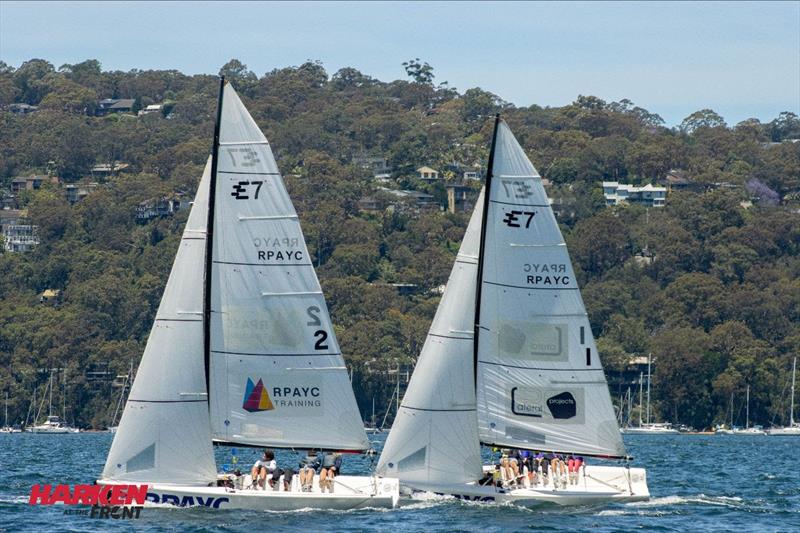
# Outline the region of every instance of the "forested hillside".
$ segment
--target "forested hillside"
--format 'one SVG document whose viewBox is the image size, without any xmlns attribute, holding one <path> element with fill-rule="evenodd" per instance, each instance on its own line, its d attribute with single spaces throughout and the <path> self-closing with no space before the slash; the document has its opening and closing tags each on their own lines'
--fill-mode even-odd
<svg viewBox="0 0 800 533">
<path fill-rule="evenodd" d="M 517 107 L 479 88 L 458 90 L 436 81 L 432 67 L 415 59 L 405 64 L 407 79 L 383 83 L 349 67 L 330 75 L 315 61 L 258 76 L 234 59 L 222 67 L 270 141 L 302 222 L 365 417 L 375 400 L 381 414 L 394 388 L 394 369 L 411 370 L 440 297 L 436 289 L 446 281 L 469 214 L 412 209 L 362 210 L 358 200 L 378 193 L 377 186 L 425 191 L 445 206 L 444 184 L 420 182 L 414 169 L 424 165 L 440 170 L 446 183 L 460 178 L 460 168 L 485 167 L 494 113 L 501 111 L 541 174 L 552 183 L 547 192 L 554 199 L 608 374 L 622 371 L 633 356 L 653 353 L 655 410 L 662 419 L 704 427 L 727 418 L 732 393 L 739 410 L 747 384 L 751 387 L 751 422 L 785 422 L 788 410 L 788 381 L 792 357 L 800 353 L 800 141 L 800 119 L 787 111 L 766 124 L 752 119 L 731 126 L 710 109 L 691 114 L 676 128 L 667 128 L 659 116 L 628 101 L 611 102 L 580 95 L 572 104 L 559 108 Z M 188 76 L 176 71 L 103 71 L 97 60 L 57 67 L 35 58 L 16 68 L 0 63 L 0 189 L 10 190 L 14 177 L 36 175 L 58 176 L 63 184 L 45 182 L 40 189 L 19 192 L 17 202 L 38 229 L 41 242 L 32 252 L 0 254 L 0 395 L 9 394 L 9 418 L 24 421 L 36 386 L 40 392 L 51 368 L 65 368 L 67 416 L 83 426 L 105 427 L 115 404 L 110 382 L 95 378 L 107 364 L 110 374 L 123 374 L 141 355 L 188 211 L 137 223 L 137 207 L 143 201 L 179 192 L 191 199 L 210 151 L 218 85 L 216 75 Z M 668 193 L 666 208 L 606 207 L 600 182 L 654 183 L 677 170 L 691 186 Z M 363 156 L 386 157 L 393 185 L 377 184 L 371 172 L 352 160 Z M 95 116 L 101 99 L 134 98 L 133 112 Z M 74 205 L 65 200 L 64 184 L 99 181 L 100 186 Z M 92 178 L 94 165 L 128 163 L 126 171 Z M 10 112 L 10 106 L 25 103 L 39 108 L 27 114 Z M 62 290 L 57 301 L 40 302 L 45 289 Z M 152 104 L 163 104 L 156 113 L 134 114 Z M 400 292 L 394 284 L 415 284 L 414 290 Z M 60 412 L 60 385 L 55 392 Z"/>
</svg>

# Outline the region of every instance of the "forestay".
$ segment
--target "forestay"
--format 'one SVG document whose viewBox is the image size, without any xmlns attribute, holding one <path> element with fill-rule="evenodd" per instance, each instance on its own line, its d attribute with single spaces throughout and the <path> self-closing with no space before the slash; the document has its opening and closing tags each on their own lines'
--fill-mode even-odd
<svg viewBox="0 0 800 533">
<path fill-rule="evenodd" d="M 483 199 L 482 192 L 469 223 L 444 293 L 418 360 L 406 393 L 379 460 L 378 471 L 380 475 L 397 477 L 406 482 L 434 484 L 465 483 L 481 478 L 481 464 L 476 412 L 473 361 L 473 333 L 475 293 Z"/>
<path fill-rule="evenodd" d="M 209 420 L 203 354 L 203 278 L 210 165 L 210 158 L 202 177 L 158 311 L 122 417 L 103 471 L 103 478 L 116 481 L 173 483 L 188 485 L 205 485 L 216 478 Z"/>
<path fill-rule="evenodd" d="M 251 445 L 301 448 L 310 447 L 345 450 L 367 450 L 369 446 L 331 321 L 303 236 L 298 219 L 266 139 L 230 85 L 225 84 L 222 97 L 213 226 L 211 282 L 210 381 L 211 425 L 215 441 Z"/>
<path fill-rule="evenodd" d="M 538 174 L 504 121 L 498 121 L 488 193 L 481 287 L 478 305 L 477 396 L 480 437 L 484 444 L 591 455 L 621 457 L 625 454 L 602 367 L 566 247 Z"/>
</svg>

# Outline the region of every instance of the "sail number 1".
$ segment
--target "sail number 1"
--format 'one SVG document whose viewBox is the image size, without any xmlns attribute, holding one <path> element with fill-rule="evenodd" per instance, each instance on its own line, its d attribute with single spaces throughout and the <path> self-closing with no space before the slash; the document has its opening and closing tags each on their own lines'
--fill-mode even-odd
<svg viewBox="0 0 800 533">
<path fill-rule="evenodd" d="M 314 345 L 314 350 L 327 350 L 329 347 L 326 342 L 328 335 L 326 331 L 322 329 L 314 330 L 314 337 L 316 341 Z M 320 308 L 316 306 L 309 306 L 306 311 L 310 319 L 307 323 L 307 326 L 321 326 L 322 323 L 319 317 Z"/>
<path fill-rule="evenodd" d="M 533 192 L 531 184 L 525 181 L 519 180 L 500 180 L 502 186 L 506 197 L 521 200 L 529 198 L 533 196 Z"/>
</svg>

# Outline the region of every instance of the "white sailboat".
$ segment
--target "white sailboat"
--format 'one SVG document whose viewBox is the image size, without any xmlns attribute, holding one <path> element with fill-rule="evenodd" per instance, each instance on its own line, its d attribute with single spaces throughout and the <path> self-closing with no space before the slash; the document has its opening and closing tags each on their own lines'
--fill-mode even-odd
<svg viewBox="0 0 800 533">
<path fill-rule="evenodd" d="M 5 409 L 4 426 L 0 429 L 0 433 L 10 434 L 17 433 L 21 433 L 21 429 L 9 426 L 8 421 L 8 392 L 5 395 Z"/>
<path fill-rule="evenodd" d="M 249 475 L 217 474 L 212 442 L 232 445 L 300 449 L 313 448 L 344 452 L 365 452 L 370 448 L 323 296 L 294 210 L 268 142 L 231 86 L 222 79 L 212 155 L 207 164 L 152 329 L 102 475 L 101 483 L 148 483 L 148 503 L 282 511 L 306 508 L 343 509 L 396 506 L 398 498 L 398 480 L 368 476 L 337 476 L 334 493 L 322 493 L 315 478 L 312 492 L 300 492 L 296 478 L 288 492 L 277 482 L 277 490 L 254 490 Z"/>
<path fill-rule="evenodd" d="M 733 427 L 731 434 L 736 435 L 740 435 L 749 436 L 756 435 L 763 436 L 767 434 L 760 426 L 755 426 L 751 427 L 749 423 L 749 407 L 750 391 L 750 387 L 751 386 L 747 385 L 746 392 L 746 424 L 745 428 L 741 428 Z"/>
<path fill-rule="evenodd" d="M 642 419 L 642 376 L 640 373 L 640 398 L 639 421 L 639 426 L 629 426 L 619 429 L 622 433 L 629 434 L 663 435 L 664 434 L 679 434 L 678 430 L 672 427 L 671 423 L 650 423 L 651 375 L 651 355 L 648 353 L 647 393 L 646 408 L 646 417 L 644 422 Z"/>
<path fill-rule="evenodd" d="M 496 119 L 486 183 L 470 220 L 447 285 L 405 395 L 379 461 L 378 473 L 399 477 L 403 493 L 432 492 L 468 499 L 533 505 L 544 502 L 572 504 L 649 499 L 645 469 L 622 466 L 585 466 L 567 486 L 553 475 L 546 484 L 540 476 L 538 482 L 506 487 L 480 483 L 494 467 L 481 465 L 481 445 L 621 459 L 626 457 L 606 382 L 565 245 L 538 174 L 504 121 Z"/>
<path fill-rule="evenodd" d="M 771 428 L 767 430 L 767 434 L 771 436 L 800 436 L 800 424 L 795 422 L 794 417 L 795 384 L 797 358 L 795 357 L 793 361 L 791 389 L 790 414 L 789 419 L 789 426 Z"/>
<path fill-rule="evenodd" d="M 48 415 L 46 419 L 43 423 L 34 425 L 26 428 L 24 431 L 39 434 L 65 434 L 78 433 L 80 429 L 72 427 L 66 422 L 65 418 L 60 417 L 52 414 L 53 373 L 51 369 L 48 385 L 46 392 L 49 390 L 48 410 Z M 65 416 L 65 404 L 63 410 Z M 62 403 L 63 405 L 63 396 Z"/>
</svg>

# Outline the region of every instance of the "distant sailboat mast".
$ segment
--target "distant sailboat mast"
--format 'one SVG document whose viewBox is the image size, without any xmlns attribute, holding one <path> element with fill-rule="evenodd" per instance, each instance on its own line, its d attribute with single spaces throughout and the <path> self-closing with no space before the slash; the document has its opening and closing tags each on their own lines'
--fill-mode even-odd
<svg viewBox="0 0 800 533">
<path fill-rule="evenodd" d="M 651 355 L 649 352 L 648 357 L 648 364 L 647 395 L 646 419 L 646 423 L 649 425 L 650 423 L 650 413 L 651 391 Z"/>
<path fill-rule="evenodd" d="M 789 427 L 793 427 L 795 425 L 794 416 L 794 411 L 795 389 L 796 367 L 797 358 L 795 357 L 793 360 L 793 367 L 792 376 L 791 391 L 790 414 L 790 420 Z"/>
</svg>

